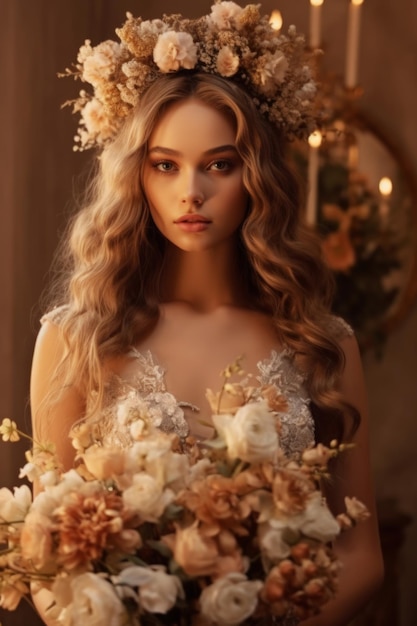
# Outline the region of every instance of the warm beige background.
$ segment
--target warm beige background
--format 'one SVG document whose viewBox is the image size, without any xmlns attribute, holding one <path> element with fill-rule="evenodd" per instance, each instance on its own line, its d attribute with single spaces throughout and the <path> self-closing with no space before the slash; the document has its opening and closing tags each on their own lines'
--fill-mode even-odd
<svg viewBox="0 0 417 626">
<path fill-rule="evenodd" d="M 125 9 L 150 18 L 166 11 L 180 11 L 191 17 L 209 11 L 210 0 L 155 0 L 144 2 L 134 0 L 0 0 L 0 125 L 0 330 L 0 417 L 10 416 L 27 426 L 29 418 L 27 405 L 29 370 L 34 338 L 38 327 L 38 298 L 45 284 L 56 242 L 72 204 L 79 175 L 89 156 L 73 154 L 71 150 L 75 124 L 68 111 L 59 112 L 59 104 L 76 93 L 74 84 L 67 80 L 58 81 L 55 75 L 74 59 L 79 45 L 88 37 L 95 43 L 113 34 L 113 28 L 122 22 Z M 377 361 L 371 353 L 365 355 L 365 368 L 370 392 L 373 462 L 378 498 L 396 497 L 400 508 L 417 518 L 417 503 L 415 437 L 417 433 L 417 310 L 414 305 L 404 320 L 391 334 L 382 361 Z M 366 0 L 363 9 L 360 79 L 366 90 L 361 106 L 384 130 L 405 157 L 417 178 L 417 45 L 416 41 L 417 5 L 413 0 Z M 415 558 L 417 554 L 417 521 L 409 525 L 399 573 L 401 592 L 401 626 L 414 626 L 417 622 L 417 597 L 415 593 Z M 347 0 L 326 0 L 324 7 L 324 39 L 329 69 L 343 72 Z M 308 27 L 308 0 L 268 0 L 261 4 L 266 13 L 280 7 L 287 24 L 294 22 L 305 32 Z M 17 485 L 18 468 L 23 464 L 23 447 L 0 444 L 0 485 Z M 3 626 L 36 624 L 36 620 L 23 610 L 15 614 L 0 615 Z"/>
</svg>

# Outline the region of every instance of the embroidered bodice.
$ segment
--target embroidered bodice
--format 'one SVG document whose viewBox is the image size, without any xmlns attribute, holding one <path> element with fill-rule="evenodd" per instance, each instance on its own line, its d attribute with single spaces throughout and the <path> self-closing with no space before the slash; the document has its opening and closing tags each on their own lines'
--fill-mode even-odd
<svg viewBox="0 0 417 626">
<path fill-rule="evenodd" d="M 135 374 L 129 379 L 113 375 L 106 384 L 104 410 L 100 416 L 100 439 L 106 445 L 111 443 L 123 446 L 130 444 L 130 432 L 127 424 L 129 410 L 143 409 L 157 427 L 166 432 L 175 432 L 181 439 L 189 435 L 189 427 L 185 413 L 188 409 L 197 413 L 200 409 L 185 401 L 178 399 L 166 388 L 164 368 L 156 363 L 150 351 L 143 353 L 133 349 L 127 355 L 136 361 Z M 278 414 L 281 424 L 280 442 L 285 452 L 291 455 L 299 453 L 314 440 L 314 428 L 313 421 L 309 408 L 309 399 L 304 384 L 304 377 L 295 366 L 292 354 L 287 348 L 280 352 L 272 351 L 270 357 L 257 363 L 258 373 L 256 378 L 259 385 L 274 385 L 286 398 L 288 407 L 286 412 Z"/>
<path fill-rule="evenodd" d="M 150 351 L 141 352 L 133 347 L 126 356 L 134 361 L 134 367 L 128 369 L 134 373 L 123 378 L 113 373 L 106 382 L 102 409 L 97 425 L 99 430 L 97 435 L 104 445 L 113 445 L 128 446 L 131 442 L 129 419 L 129 411 L 143 411 L 153 423 L 163 431 L 176 433 L 182 439 L 187 437 L 189 430 L 186 413 L 199 412 L 199 408 L 189 403 L 186 398 L 176 398 L 167 388 L 165 380 L 165 371 L 162 365 L 156 362 Z M 259 386 L 266 385 L 274 385 L 287 401 L 287 410 L 278 415 L 281 424 L 280 443 L 285 453 L 290 456 L 296 455 L 314 442 L 314 421 L 309 407 L 310 401 L 305 384 L 305 375 L 296 365 L 293 352 L 288 347 L 278 352 L 272 349 L 269 357 L 257 363 L 256 380 Z M 341 337 L 352 334 L 351 328 L 340 318 L 332 318 L 334 335 Z M 47 314 L 41 321 L 49 320 L 59 324 L 60 310 L 58 309 Z M 87 401 L 87 409 L 94 398 L 90 397 Z"/>
</svg>

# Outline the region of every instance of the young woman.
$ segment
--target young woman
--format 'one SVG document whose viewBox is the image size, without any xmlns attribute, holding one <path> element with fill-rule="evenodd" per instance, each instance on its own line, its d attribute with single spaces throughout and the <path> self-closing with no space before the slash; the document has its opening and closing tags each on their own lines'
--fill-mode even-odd
<svg viewBox="0 0 417 626">
<path fill-rule="evenodd" d="M 88 146 L 91 137 L 104 144 L 86 206 L 72 221 L 64 252 L 65 269 L 55 309 L 45 315 L 34 353 L 31 392 L 34 432 L 43 439 L 52 440 L 65 467 L 70 469 L 75 455 L 67 435 L 79 419 L 98 419 L 102 440 L 128 445 L 129 436 L 115 419 L 117 401 L 134 388 L 159 419 L 164 430 L 203 439 L 213 435 L 205 390 L 218 388 L 220 371 L 243 352 L 245 372 L 261 383 L 276 384 L 288 397 L 288 412 L 283 418 L 281 441 L 288 455 L 295 455 L 315 440 L 350 439 L 356 444 L 352 452 L 341 456 L 333 469 L 335 478 L 325 492 L 332 510 L 342 511 L 344 495 L 354 494 L 369 506 L 372 518 L 339 538 L 336 549 L 344 565 L 338 594 L 317 618 L 303 622 L 303 626 L 343 626 L 358 612 L 381 580 L 382 568 L 369 463 L 367 409 L 359 353 L 350 327 L 330 314 L 331 282 L 314 238 L 302 224 L 298 185 L 286 162 L 285 143 L 289 135 L 307 131 L 306 117 L 293 121 L 273 108 L 280 98 L 246 69 L 242 76 L 211 70 L 201 50 L 211 53 L 212 32 L 205 36 L 200 27 L 199 62 L 186 40 L 167 48 L 172 63 L 166 71 L 166 55 L 153 54 L 152 76 L 135 83 L 140 97 L 128 111 L 112 108 L 112 118 L 95 117 L 95 135 L 85 121 L 80 133 L 81 142 Z M 212 8 L 212 31 L 249 38 L 255 24 L 270 28 L 252 12 L 225 1 Z M 274 53 L 286 70 L 274 76 L 282 94 L 286 75 L 294 77 L 302 61 L 283 60 Z M 161 33 L 176 31 L 167 18 L 165 31 L 161 22 L 142 23 L 142 34 L 151 32 L 160 44 Z M 103 61 L 94 87 L 103 102 L 102 78 L 111 86 L 114 76 Z M 86 76 L 92 48 L 87 43 L 79 57 Z M 34 597 L 44 618 L 49 597 Z M 133 51 L 135 39 L 125 31 L 119 31 Z M 238 57 L 244 46 L 232 48 L 229 37 L 226 45 Z M 117 87 L 126 102 L 125 84 Z"/>
</svg>

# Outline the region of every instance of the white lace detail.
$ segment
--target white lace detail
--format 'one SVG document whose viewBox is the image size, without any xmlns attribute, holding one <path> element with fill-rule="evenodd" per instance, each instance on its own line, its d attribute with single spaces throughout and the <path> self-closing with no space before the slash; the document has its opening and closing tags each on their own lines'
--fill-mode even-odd
<svg viewBox="0 0 417 626">
<path fill-rule="evenodd" d="M 131 441 L 128 420 L 119 418 L 118 412 L 121 405 L 134 407 L 138 410 L 142 407 L 151 420 L 153 424 L 165 432 L 174 432 L 181 438 L 185 438 L 189 433 L 189 427 L 183 409 L 187 407 L 196 411 L 200 409 L 186 402 L 179 401 L 166 389 L 164 368 L 155 362 L 150 351 L 142 353 L 133 348 L 127 355 L 136 360 L 137 366 L 134 376 L 127 380 L 114 375 L 106 382 L 103 411 L 100 415 L 98 436 L 105 446 L 109 444 L 127 446 Z M 271 356 L 257 364 L 259 375 L 257 379 L 260 385 L 274 384 L 286 398 L 288 403 L 288 412 L 278 414 L 282 425 L 281 443 L 285 453 L 289 455 L 296 455 L 314 441 L 314 428 L 312 416 L 308 408 L 309 400 L 304 385 L 305 378 L 295 366 L 290 350 L 280 352 L 272 351 Z"/>
</svg>

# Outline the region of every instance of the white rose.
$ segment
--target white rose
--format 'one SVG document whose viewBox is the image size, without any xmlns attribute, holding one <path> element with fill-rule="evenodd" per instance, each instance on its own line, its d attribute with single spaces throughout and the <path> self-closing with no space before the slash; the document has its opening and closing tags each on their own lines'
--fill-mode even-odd
<svg viewBox="0 0 417 626">
<path fill-rule="evenodd" d="M 276 562 L 290 555 L 290 546 L 284 541 L 283 536 L 285 529 L 285 525 L 280 523 L 265 523 L 259 525 L 258 529 L 259 537 L 259 543 L 261 550 L 269 560 Z"/>
<path fill-rule="evenodd" d="M 173 71 L 178 71 L 181 67 L 187 69 L 193 69 L 197 62 L 197 48 L 190 34 L 183 32 L 168 31 L 160 35 L 154 49 L 153 57 L 155 62 L 161 71 L 165 73 Z"/>
<path fill-rule="evenodd" d="M 104 626 L 123 626 L 127 621 L 127 617 L 126 610 L 115 592 L 114 587 L 108 582 L 98 575 L 88 572 L 72 578 L 70 585 L 72 600 L 71 604 L 62 611 L 58 621 L 67 626 Z"/>
<path fill-rule="evenodd" d="M 154 613 L 160 613 L 164 614 L 170 610 L 175 604 L 178 596 L 184 598 L 184 592 L 180 581 L 178 577 L 166 573 L 165 568 L 161 567 L 148 568 L 137 566 L 127 567 L 121 574 L 113 579 L 114 585 L 127 585 L 134 588 L 139 588 L 139 599 L 142 607 L 147 611 Z"/>
<path fill-rule="evenodd" d="M 320 493 L 314 493 L 308 501 L 305 510 L 299 515 L 291 517 L 287 522 L 289 527 L 300 531 L 307 536 L 313 539 L 326 543 L 333 540 L 337 536 L 340 531 L 340 525 L 327 506 Z"/>
<path fill-rule="evenodd" d="M 144 472 L 133 475 L 132 485 L 123 492 L 123 499 L 124 503 L 128 509 L 137 514 L 145 521 L 154 522 L 158 521 L 165 509 L 174 499 L 175 495 L 173 491 L 169 489 L 164 489 L 156 479 Z"/>
<path fill-rule="evenodd" d="M 39 493 L 35 498 L 33 502 L 32 508 L 49 517 L 57 507 L 61 506 L 63 500 L 66 494 L 72 492 L 77 492 L 86 484 L 76 470 L 72 469 L 62 475 L 61 480 L 57 485 L 46 486 L 44 491 Z"/>
<path fill-rule="evenodd" d="M 23 521 L 32 503 L 32 495 L 28 485 L 23 485 L 20 487 L 15 487 L 13 493 L 8 489 L 4 487 L 0 489 L 0 521 L 12 523 L 15 522 Z"/>
<path fill-rule="evenodd" d="M 238 458 L 245 462 L 254 463 L 272 460 L 277 456 L 279 444 L 275 418 L 268 408 L 267 402 L 263 401 L 250 403 L 238 409 L 235 415 L 212 415 L 214 425 L 219 434 L 226 442 L 229 458 L 234 459 Z"/>
<path fill-rule="evenodd" d="M 201 594 L 200 601 L 202 615 L 206 617 L 211 621 L 222 626 L 231 626 L 240 624 L 252 615 L 256 608 L 258 603 L 258 594 L 263 585 L 262 581 L 248 581 L 245 575 L 237 573 L 229 573 L 204 589 Z"/>
</svg>

